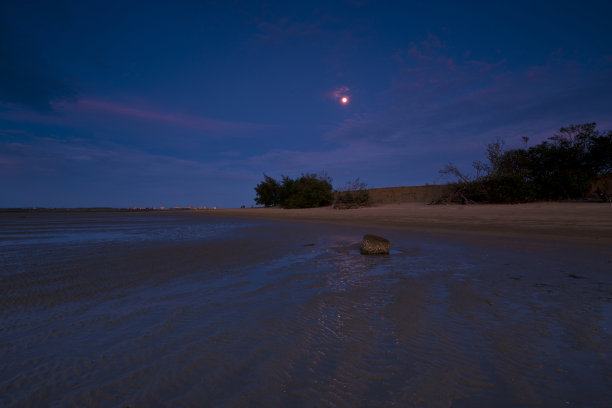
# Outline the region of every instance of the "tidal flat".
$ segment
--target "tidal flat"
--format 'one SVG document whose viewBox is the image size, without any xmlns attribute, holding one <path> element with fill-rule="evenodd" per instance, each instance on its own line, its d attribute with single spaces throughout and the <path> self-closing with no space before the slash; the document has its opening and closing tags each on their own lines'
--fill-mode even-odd
<svg viewBox="0 0 612 408">
<path fill-rule="evenodd" d="M 351 407 L 523 407 L 612 406 L 612 253 L 608 245 L 542 236 L 478 235 L 468 238 L 438 230 L 425 231 L 391 227 L 385 224 L 358 225 L 264 219 L 197 213 L 0 214 L 0 405 L 8 407 L 242 407 L 246 406 Z M 359 241 L 368 232 L 388 238 L 392 243 L 390 255 L 368 256 L 359 254 Z"/>
</svg>

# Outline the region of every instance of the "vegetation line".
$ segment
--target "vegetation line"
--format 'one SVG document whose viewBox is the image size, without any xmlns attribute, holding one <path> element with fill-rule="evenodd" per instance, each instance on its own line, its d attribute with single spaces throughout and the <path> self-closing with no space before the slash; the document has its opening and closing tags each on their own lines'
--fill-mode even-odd
<svg viewBox="0 0 612 408">
<path fill-rule="evenodd" d="M 440 170 L 440 174 L 453 178 L 445 193 L 432 203 L 513 203 L 537 201 L 594 198 L 601 201 L 612 202 L 612 130 L 603 132 L 596 129 L 596 122 L 561 128 L 558 134 L 539 144 L 528 147 L 529 138 L 523 137 L 524 147 L 505 150 L 503 140 L 488 144 L 486 152 L 487 162 L 476 161 L 472 164 L 476 174 L 466 174 L 450 163 Z M 280 182 L 264 173 L 264 180 L 255 187 L 255 203 L 266 207 L 277 206 L 284 208 L 313 208 L 332 204 L 337 209 L 355 208 L 369 205 L 371 197 L 366 184 L 358 179 L 349 182 L 341 189 L 333 191 L 332 180 L 326 173 L 307 173 L 296 179 L 282 176 Z"/>
<path fill-rule="evenodd" d="M 451 163 L 441 170 L 441 174 L 451 176 L 455 179 L 449 193 L 437 201 L 448 202 L 513 203 L 546 200 L 579 199 L 590 193 L 599 196 L 599 200 L 610 201 L 610 176 L 612 172 L 612 131 L 605 132 L 597 131 L 595 122 L 561 128 L 558 134 L 535 146 L 527 147 L 528 138 L 524 137 L 525 148 L 505 150 L 503 141 L 499 140 L 487 146 L 487 162 L 476 161 L 473 165 L 476 174 L 472 176 L 463 173 Z"/>
<path fill-rule="evenodd" d="M 332 180 L 326 173 L 317 174 L 307 173 L 296 179 L 292 179 L 286 176 L 281 176 L 280 182 L 264 173 L 264 180 L 255 187 L 256 196 L 255 200 L 256 204 L 263 205 L 267 207 L 278 206 L 285 208 L 313 208 L 333 204 L 334 208 L 342 209 L 358 207 L 368 205 L 370 198 L 366 183 L 362 182 L 358 179 L 348 182 L 341 190 L 333 191 Z"/>
</svg>

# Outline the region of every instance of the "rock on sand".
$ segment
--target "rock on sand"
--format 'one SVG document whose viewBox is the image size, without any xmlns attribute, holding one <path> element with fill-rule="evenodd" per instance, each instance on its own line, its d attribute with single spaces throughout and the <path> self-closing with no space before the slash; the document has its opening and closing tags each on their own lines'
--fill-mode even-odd
<svg viewBox="0 0 612 408">
<path fill-rule="evenodd" d="M 367 234 L 362 238 L 361 249 L 361 254 L 388 254 L 390 249 L 391 244 L 390 241 L 385 238 L 379 236 Z"/>
</svg>

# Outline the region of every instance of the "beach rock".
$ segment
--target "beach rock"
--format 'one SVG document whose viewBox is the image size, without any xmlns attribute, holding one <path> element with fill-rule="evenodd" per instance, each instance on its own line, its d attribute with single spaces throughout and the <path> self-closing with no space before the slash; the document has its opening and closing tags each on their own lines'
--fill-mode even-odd
<svg viewBox="0 0 612 408">
<path fill-rule="evenodd" d="M 385 238 L 379 236 L 367 234 L 363 237 L 360 250 L 362 254 L 366 254 L 370 255 L 375 254 L 388 254 L 390 249 L 391 244 L 390 241 Z"/>
</svg>

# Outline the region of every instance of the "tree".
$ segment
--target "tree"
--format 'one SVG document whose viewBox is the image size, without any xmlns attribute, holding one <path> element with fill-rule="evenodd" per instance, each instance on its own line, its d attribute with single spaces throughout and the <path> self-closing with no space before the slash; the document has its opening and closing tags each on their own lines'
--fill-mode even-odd
<svg viewBox="0 0 612 408">
<path fill-rule="evenodd" d="M 285 198 L 281 201 L 281 205 L 285 208 L 311 208 L 323 206 L 331 204 L 333 197 L 332 192 L 333 188 L 331 183 L 332 181 L 325 173 L 318 175 L 311 173 L 305 173 L 298 180 L 283 179 L 283 183 Z"/>
<path fill-rule="evenodd" d="M 256 195 L 255 200 L 256 204 L 263 205 L 267 207 L 279 205 L 280 201 L 281 189 L 281 185 L 274 179 L 264 174 L 264 181 L 260 182 L 255 188 Z"/>
<path fill-rule="evenodd" d="M 572 125 L 560 129 L 559 133 L 535 146 L 527 147 L 528 138 L 522 137 L 526 147 L 516 149 L 504 150 L 502 140 L 487 145 L 487 155 L 488 163 L 475 162 L 476 178 L 463 174 L 451 163 L 439 172 L 445 175 L 450 175 L 456 177 L 455 190 L 450 197 L 451 201 L 501 202 L 517 202 L 547 199 L 574 199 L 583 197 L 589 190 L 590 186 L 599 178 L 612 173 L 612 130 L 606 133 L 598 131 L 594 122 L 580 125 Z"/>
<path fill-rule="evenodd" d="M 529 148 L 527 152 L 531 172 L 530 180 L 537 185 L 541 198 L 551 199 L 580 198 L 598 176 L 608 174 L 612 164 L 612 130 L 605 133 L 598 131 L 594 122 L 580 125 L 572 125 L 560 129 L 559 133 L 539 145 Z"/>
<path fill-rule="evenodd" d="M 280 182 L 264 174 L 264 181 L 260 182 L 255 188 L 256 193 L 255 202 L 260 205 L 271 206 L 279 205 L 284 208 L 309 208 L 322 206 L 331 204 L 333 198 L 332 191 L 332 179 L 324 173 L 318 175 L 311 173 L 307 173 L 296 179 L 292 179 L 287 176 L 281 176 Z"/>
</svg>

